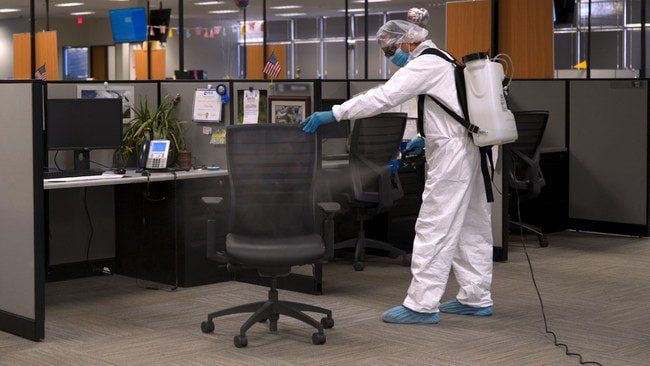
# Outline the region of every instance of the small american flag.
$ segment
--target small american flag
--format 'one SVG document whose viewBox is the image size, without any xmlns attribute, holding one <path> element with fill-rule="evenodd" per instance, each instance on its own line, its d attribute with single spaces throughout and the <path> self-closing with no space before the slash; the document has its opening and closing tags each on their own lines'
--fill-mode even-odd
<svg viewBox="0 0 650 366">
<path fill-rule="evenodd" d="M 44 63 L 43 65 L 36 70 L 35 75 L 36 78 L 42 80 L 42 81 L 46 81 L 47 80 L 46 75 L 46 67 Z"/>
<path fill-rule="evenodd" d="M 263 73 L 267 74 L 272 79 L 277 78 L 281 70 L 281 67 L 279 62 L 273 51 L 263 70 Z"/>
</svg>

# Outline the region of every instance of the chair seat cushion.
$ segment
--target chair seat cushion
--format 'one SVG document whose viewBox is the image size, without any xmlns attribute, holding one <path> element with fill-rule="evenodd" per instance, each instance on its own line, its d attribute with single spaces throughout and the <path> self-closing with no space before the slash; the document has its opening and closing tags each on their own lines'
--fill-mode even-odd
<svg viewBox="0 0 650 366">
<path fill-rule="evenodd" d="M 325 245 L 321 236 L 317 234 L 298 235 L 286 236 L 263 236 L 241 235 L 231 233 L 227 235 L 226 242 L 226 249 L 229 260 L 245 265 L 259 266 L 263 267 L 290 266 L 309 264 L 317 262 L 325 256 Z"/>
</svg>

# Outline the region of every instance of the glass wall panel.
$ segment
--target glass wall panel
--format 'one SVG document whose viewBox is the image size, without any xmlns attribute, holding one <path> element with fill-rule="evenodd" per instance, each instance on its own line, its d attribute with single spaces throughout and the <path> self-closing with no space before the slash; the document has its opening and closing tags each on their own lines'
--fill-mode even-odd
<svg viewBox="0 0 650 366">
<path fill-rule="evenodd" d="M 24 36 L 24 42 L 14 42 L 14 37 L 20 34 L 30 33 L 30 21 L 29 23 L 30 5 L 29 0 L 15 0 L 11 1 L 3 0 L 0 8 L 7 9 L 2 13 L 0 13 L 0 79 L 12 79 L 29 78 L 31 74 L 30 71 L 29 59 L 24 60 L 25 70 L 17 70 L 14 68 L 14 49 L 18 49 L 18 54 L 25 46 L 30 47 L 28 38 Z M 13 72 L 17 71 L 17 75 Z"/>
</svg>

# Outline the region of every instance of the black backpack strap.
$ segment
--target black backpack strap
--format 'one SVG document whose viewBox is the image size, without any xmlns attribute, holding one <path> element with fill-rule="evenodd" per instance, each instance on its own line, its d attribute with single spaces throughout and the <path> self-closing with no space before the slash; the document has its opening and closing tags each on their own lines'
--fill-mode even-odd
<svg viewBox="0 0 650 366">
<path fill-rule="evenodd" d="M 458 97 L 461 108 L 467 117 L 468 113 L 463 106 L 466 105 L 466 96 L 462 93 L 465 89 L 463 78 L 456 75 L 457 72 L 462 72 L 462 70 L 456 59 L 451 55 L 436 48 L 427 48 L 419 55 L 435 55 L 453 64 L 456 68 L 455 73 L 455 77 Z M 430 98 L 441 108 L 471 133 L 479 133 L 480 131 L 479 127 L 471 123 L 468 118 L 463 118 L 439 100 L 429 95 Z M 423 123 L 424 95 L 420 95 L 418 98 L 418 131 L 422 137 L 423 135 Z M 458 84 L 462 82 L 462 86 Z"/>
<path fill-rule="evenodd" d="M 417 125 L 418 133 L 424 137 L 424 110 L 425 96 L 429 96 L 436 104 L 465 128 L 467 130 L 472 133 L 480 133 L 480 128 L 469 121 L 469 118 L 463 118 L 438 99 L 426 94 L 418 95 L 418 116 Z M 427 48 L 419 55 L 435 55 L 453 64 L 455 68 L 455 82 L 460 106 L 465 116 L 468 116 L 466 95 L 464 94 L 465 86 L 463 72 L 463 68 L 453 56 L 436 48 Z M 491 177 L 494 173 L 494 164 L 492 154 L 491 146 L 479 147 L 481 171 L 486 192 L 486 197 L 488 202 L 494 202 Z"/>
<path fill-rule="evenodd" d="M 492 181 L 491 177 L 494 173 L 494 165 L 492 153 L 492 146 L 485 146 L 483 147 L 479 147 L 480 157 L 480 161 L 481 171 L 486 192 L 486 197 L 488 202 L 494 202 L 494 196 L 492 188 Z"/>
</svg>

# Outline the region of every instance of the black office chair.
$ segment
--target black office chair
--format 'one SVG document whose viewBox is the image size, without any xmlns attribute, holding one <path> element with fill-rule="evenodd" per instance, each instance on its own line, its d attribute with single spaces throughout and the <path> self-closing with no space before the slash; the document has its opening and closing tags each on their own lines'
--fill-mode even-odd
<svg viewBox="0 0 650 366">
<path fill-rule="evenodd" d="M 231 196 L 229 233 L 225 241 L 225 248 L 217 248 L 218 238 L 214 220 L 208 223 L 208 257 L 219 263 L 226 264 L 229 270 L 246 269 L 257 269 L 260 276 L 272 279 L 267 300 L 239 306 L 209 314 L 207 320 L 201 323 L 201 330 L 206 334 L 214 331 L 214 318 L 233 314 L 250 312 L 254 313 L 242 326 L 239 335 L 234 337 L 234 345 L 239 348 L 247 345 L 246 331 L 256 323 L 268 320 L 270 331 L 277 331 L 277 323 L 280 315 L 286 315 L 304 322 L 318 329 L 312 336 L 313 344 L 323 344 L 326 340 L 323 328 L 333 328 L 334 321 L 330 310 L 310 305 L 278 300 L 277 279 L 289 275 L 293 266 L 305 265 L 324 262 L 333 256 L 333 215 L 341 209 L 338 203 L 315 203 L 315 179 L 319 162 L 319 147 L 317 136 L 304 133 L 299 126 L 263 124 L 252 125 L 229 126 L 227 130 L 227 157 Z M 325 213 L 324 236 L 319 235 L 316 221 L 316 206 Z M 218 197 L 206 197 L 202 200 L 214 210 L 223 200 Z M 303 311 L 320 313 L 326 316 L 319 322 L 306 315 Z"/>
<path fill-rule="evenodd" d="M 540 156 L 539 148 L 545 131 L 549 115 L 548 111 L 522 111 L 514 113 L 518 132 L 518 140 L 508 146 L 511 152 L 511 163 L 508 176 L 510 188 L 517 191 L 512 194 L 511 206 L 516 210 L 517 196 L 520 203 L 538 197 L 542 188 L 546 184 L 539 164 Z M 540 227 L 511 220 L 510 225 L 520 228 L 537 236 L 540 247 L 548 247 L 548 240 Z"/>
<path fill-rule="evenodd" d="M 374 117 L 356 120 L 354 126 L 350 143 L 350 159 L 349 163 L 353 194 L 344 195 L 345 199 L 349 205 L 355 209 L 359 226 L 358 237 L 334 244 L 335 249 L 355 248 L 354 268 L 357 272 L 363 270 L 365 249 L 369 248 L 387 251 L 392 259 L 402 256 L 402 265 L 410 266 L 410 256 L 403 251 L 387 243 L 365 237 L 364 223 L 376 215 L 383 212 L 393 206 L 396 201 L 404 196 L 397 173 L 392 174 L 390 170 L 390 161 L 397 157 L 405 129 L 407 114 L 403 113 L 385 113 Z"/>
</svg>

